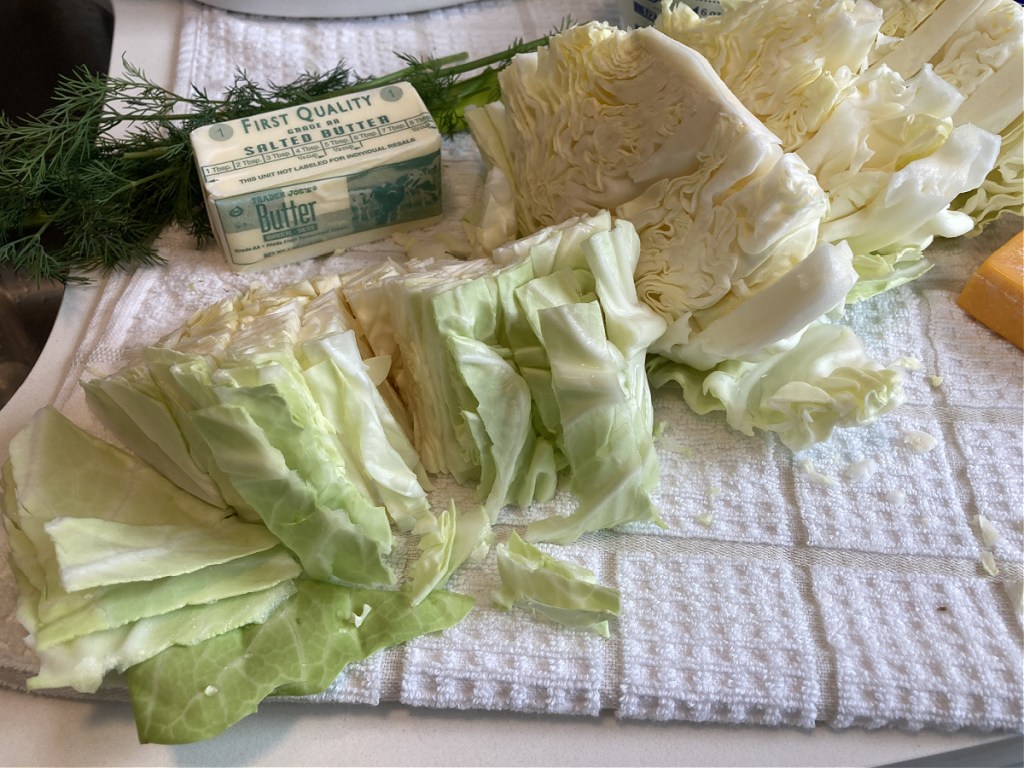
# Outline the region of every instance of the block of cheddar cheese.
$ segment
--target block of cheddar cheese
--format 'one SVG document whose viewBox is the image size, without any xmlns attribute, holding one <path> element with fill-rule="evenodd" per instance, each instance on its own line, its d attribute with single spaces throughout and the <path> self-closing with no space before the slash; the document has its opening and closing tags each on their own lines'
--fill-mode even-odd
<svg viewBox="0 0 1024 768">
<path fill-rule="evenodd" d="M 957 304 L 973 317 L 1007 340 L 1024 350 L 1024 231 L 1021 231 L 986 259 L 967 282 L 958 299 Z"/>
</svg>

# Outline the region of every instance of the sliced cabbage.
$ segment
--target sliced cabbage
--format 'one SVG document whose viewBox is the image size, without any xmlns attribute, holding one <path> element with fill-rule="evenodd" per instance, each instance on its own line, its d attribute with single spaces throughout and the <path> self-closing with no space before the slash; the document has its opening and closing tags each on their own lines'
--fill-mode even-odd
<svg viewBox="0 0 1024 768">
<path fill-rule="evenodd" d="M 551 540 L 572 540 L 586 532 L 627 522 L 657 521 L 648 497 L 658 478 L 652 446 L 653 412 L 643 364 L 650 344 L 664 332 L 665 322 L 639 301 L 631 277 L 640 254 L 639 239 L 633 226 L 602 211 L 594 215 L 574 218 L 498 248 L 488 262 L 428 262 L 386 266 L 348 281 L 346 291 L 359 321 L 365 307 L 368 326 L 389 331 L 367 335 L 398 363 L 392 370 L 395 387 L 413 415 L 414 441 L 430 471 L 450 472 L 458 481 L 474 485 L 492 523 L 506 504 L 523 506 L 554 497 L 560 472 L 566 468 L 581 503 L 574 515 L 539 526 Z M 590 392 L 579 392 L 579 371 L 592 373 Z M 595 455 L 594 446 L 610 446 Z"/>
<path fill-rule="evenodd" d="M 436 314 L 432 303 L 435 296 L 493 270 L 493 266 L 486 261 L 431 260 L 405 264 L 387 263 L 379 267 L 348 275 L 344 280 L 344 293 L 366 335 L 373 354 L 391 358 L 390 379 L 410 417 L 412 443 L 427 473 L 451 474 L 461 483 L 474 483 L 478 475 L 478 465 L 468 447 L 465 428 L 461 424 L 459 393 L 450 389 L 453 380 L 446 372 L 448 356 L 444 341 L 436 330 Z"/>
<path fill-rule="evenodd" d="M 790 269 L 813 249 L 827 202 L 823 192 L 800 158 L 782 153 L 779 140 L 740 103 L 700 55 L 653 29 L 621 30 L 593 22 L 553 36 L 548 48 L 518 58 L 502 72 L 502 102 L 469 113 L 469 125 L 486 161 L 509 178 L 514 190 L 519 235 L 524 235 L 575 216 L 607 208 L 633 223 L 641 239 L 641 256 L 634 275 L 642 299 L 670 323 L 669 342 L 652 346 L 660 353 L 699 330 L 708 319 L 722 313 Z"/>
<path fill-rule="evenodd" d="M 792 345 L 806 327 L 824 315 L 841 306 L 858 277 L 851 263 L 851 251 L 845 243 L 835 247 L 823 242 L 805 259 L 770 285 L 751 296 L 732 311 L 713 319 L 700 331 L 665 351 L 666 338 L 662 339 L 660 352 L 669 359 L 702 370 L 709 369 L 726 360 L 753 362 L 760 360 Z"/>
<path fill-rule="evenodd" d="M 469 112 L 469 125 L 487 164 L 509 178 L 514 189 L 519 232 L 552 223 L 552 218 L 611 206 L 615 216 L 633 223 L 640 240 L 640 256 L 632 274 L 640 300 L 665 320 L 665 331 L 646 348 L 667 367 L 703 371 L 775 360 L 798 344 L 804 329 L 841 307 L 860 285 L 858 267 L 870 270 L 872 291 L 918 276 L 917 257 L 905 252 L 937 231 L 929 198 L 899 195 L 926 178 L 939 182 L 932 166 L 905 171 L 914 181 L 900 180 L 886 202 L 904 206 L 903 215 L 917 239 L 897 253 L 862 260 L 841 235 L 822 243 L 823 224 L 838 214 L 812 170 L 801 156 L 785 150 L 778 137 L 738 99 L 701 54 L 656 29 L 619 30 L 593 22 L 552 37 L 549 47 L 516 59 L 502 74 L 502 102 Z M 704 34 L 705 24 L 683 11 L 665 14 L 666 30 L 698 36 L 714 63 L 727 62 L 731 72 L 748 74 L 737 93 L 766 95 L 760 108 L 792 117 L 794 125 L 816 130 L 855 81 L 856 68 L 865 66 L 882 17 L 873 7 L 843 3 L 826 14 L 820 27 L 804 31 L 788 7 L 765 24 L 780 35 L 787 50 L 820 54 L 801 58 L 799 67 L 746 67 L 766 46 L 740 45 L 725 34 Z M 864 357 L 863 385 L 880 388 L 864 395 L 896 404 L 899 391 L 873 372 L 882 367 Z M 891 223 L 870 209 L 863 227 L 851 226 L 853 236 Z M 738 425 L 759 420 L 754 412 L 730 420 Z M 719 30 L 738 17 L 729 12 L 712 29 Z M 778 87 L 788 77 L 794 77 L 791 89 Z M 501 263 L 506 249 L 498 248 L 493 258 Z M 843 415 L 819 418 L 845 424 Z"/>
<path fill-rule="evenodd" d="M 294 590 L 293 579 L 301 572 L 297 563 L 263 527 L 240 522 L 222 509 L 192 496 L 131 455 L 84 432 L 56 410 L 48 407 L 39 410 L 10 444 L 10 458 L 3 470 L 3 510 L 19 593 L 17 615 L 40 659 L 40 670 L 28 683 L 31 689 L 70 687 L 86 693 L 96 691 L 110 670 L 122 671 L 174 644 L 193 644 L 243 625 L 265 620 Z"/>
<path fill-rule="evenodd" d="M 129 582 L 145 581 L 185 574 L 271 549 L 280 542 L 262 526 L 249 524 L 229 518 L 211 526 L 180 524 L 134 525 L 100 518 L 56 517 L 44 524 L 44 530 L 53 542 L 62 584 L 68 592 Z"/>
<path fill-rule="evenodd" d="M 955 237 L 968 233 L 975 227 L 972 218 L 949 208 L 956 196 L 978 187 L 995 164 L 1000 142 L 998 136 L 972 125 L 953 126 L 952 115 L 963 97 L 928 69 L 922 70 L 908 81 L 885 68 L 868 70 L 858 77 L 846 98 L 820 127 L 816 134 L 796 150 L 829 193 L 830 211 L 821 227 L 821 237 L 830 243 L 846 240 L 856 254 L 887 254 L 911 247 L 922 253 L 936 236 Z"/>
<path fill-rule="evenodd" d="M 156 346 L 145 349 L 137 361 L 111 376 L 84 382 L 87 398 L 97 413 L 133 451 L 188 490 L 236 512 L 251 522 L 261 522 L 298 557 L 309 577 L 370 585 L 394 583 L 394 575 L 386 560 L 393 544 L 389 520 L 406 532 L 430 514 L 425 471 L 403 425 L 402 407 L 385 380 L 388 358 L 372 357 L 368 341 L 356 332 L 354 319 L 343 297 L 339 276 L 299 283 L 274 292 L 260 286 L 200 311 Z"/>
<path fill-rule="evenodd" d="M 223 598 L 208 604 L 188 605 L 170 612 L 144 618 L 116 628 L 94 632 L 39 650 L 40 671 L 26 682 L 29 690 L 37 690 L 68 687 L 83 693 L 95 693 L 101 686 L 107 673 L 113 671 L 123 672 L 169 649 L 197 645 L 245 626 L 261 624 L 269 619 L 295 591 L 295 582 L 290 580 L 260 591 Z"/>
<path fill-rule="evenodd" d="M 562 425 L 561 446 L 571 468 L 570 489 L 579 501 L 571 515 L 549 517 L 528 525 L 527 539 L 565 544 L 573 542 L 584 533 L 614 527 L 631 522 L 652 522 L 663 526 L 651 497 L 660 478 L 650 422 L 639 416 L 622 382 L 626 364 L 616 346 L 604 340 L 601 308 L 594 302 L 558 305 L 538 311 L 542 342 L 549 354 L 552 388 Z"/>
<path fill-rule="evenodd" d="M 856 75 L 868 65 L 879 38 L 883 15 L 874 4 L 860 0 L 796 0 L 784 3 L 753 1 L 728 5 L 719 17 L 700 17 L 683 3 L 671 3 L 656 20 L 654 27 L 703 55 L 744 106 L 757 116 L 788 150 L 801 146 L 817 129 L 844 98 Z"/>
<path fill-rule="evenodd" d="M 160 615 L 190 605 L 209 604 L 230 596 L 258 592 L 295 578 L 302 572 L 299 563 L 279 545 L 271 550 L 208 567 L 184 575 L 134 582 L 64 594 L 50 592 L 39 602 L 38 609 L 40 622 L 35 633 L 35 648 L 41 649 L 98 631 L 120 627 L 146 617 Z"/>
</svg>

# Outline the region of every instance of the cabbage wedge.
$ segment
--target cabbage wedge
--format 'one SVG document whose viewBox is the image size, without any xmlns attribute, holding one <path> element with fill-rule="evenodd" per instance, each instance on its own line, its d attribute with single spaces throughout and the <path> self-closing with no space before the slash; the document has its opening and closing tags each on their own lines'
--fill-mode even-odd
<svg viewBox="0 0 1024 768">
<path fill-rule="evenodd" d="M 552 36 L 548 47 L 516 58 L 501 74 L 502 101 L 466 112 L 468 124 L 487 165 L 510 183 L 520 235 L 570 217 L 607 209 L 636 229 L 640 253 L 632 274 L 618 275 L 619 284 L 634 283 L 638 298 L 665 322 L 664 331 L 647 346 L 654 370 L 694 371 L 693 375 L 658 375 L 655 386 L 706 376 L 719 369 L 751 370 L 771 359 L 781 363 L 811 325 L 840 312 L 860 281 L 858 253 L 846 239 L 881 228 L 882 214 L 871 208 L 863 215 L 871 220 L 829 241 L 822 234 L 836 210 L 806 159 L 791 151 L 731 89 L 702 54 L 655 28 L 624 30 L 592 22 Z M 829 410 L 840 403 L 825 396 L 813 414 L 820 422 L 808 430 L 798 423 L 776 427 L 780 435 L 801 434 L 786 444 L 803 445 L 807 434 L 824 440 L 836 425 L 866 424 L 902 399 L 897 374 L 874 376 L 880 366 L 862 356 L 864 397 L 887 406 L 859 410 L 863 422 Z M 875 33 L 874 16 L 832 14 L 838 26 L 830 30 L 828 56 L 790 74 L 805 85 L 813 79 L 817 96 L 840 98 L 851 78 L 820 78 L 812 68 L 851 57 L 865 57 Z M 718 392 L 730 402 L 731 423 L 747 431 L 761 419 L 754 400 Z M 930 219 L 932 208 L 921 206 L 917 232 L 925 239 L 941 228 Z M 955 149 L 963 143 L 951 143 L 943 172 L 929 166 L 929 178 L 939 179 L 959 161 Z M 894 283 L 889 262 L 872 272 L 874 289 Z M 903 281 L 920 273 L 912 259 L 895 258 Z M 690 405 L 701 401 L 687 382 L 684 397 Z M 897 185 L 904 197 L 911 196 L 909 178 Z M 797 388 L 804 374 L 794 368 L 791 390 Z M 812 410 L 791 409 L 794 418 L 810 415 Z M 724 56 L 733 52 L 724 39 L 718 41 Z M 777 376 L 786 377 L 785 365 L 777 366 Z M 829 110 L 806 118 L 825 119 Z M 939 208 L 949 202 L 937 193 Z M 835 228 L 850 220 L 839 216 Z M 921 194 L 907 205 L 919 205 Z"/>
<path fill-rule="evenodd" d="M 853 249 L 860 280 L 849 300 L 859 301 L 919 277 L 930 267 L 923 254 L 934 238 L 964 235 L 1005 213 L 1021 214 L 1024 201 L 1020 131 L 1024 77 L 1024 41 L 1020 33 L 1024 12 L 1013 0 L 923 0 L 841 0 L 776 3 L 756 0 L 730 6 L 720 17 L 700 18 L 683 4 L 673 4 L 657 19 L 657 29 L 703 54 L 741 102 L 781 138 L 784 148 L 802 157 L 828 195 L 829 211 L 823 222 L 821 238 L 834 243 L 846 238 Z"/>
</svg>

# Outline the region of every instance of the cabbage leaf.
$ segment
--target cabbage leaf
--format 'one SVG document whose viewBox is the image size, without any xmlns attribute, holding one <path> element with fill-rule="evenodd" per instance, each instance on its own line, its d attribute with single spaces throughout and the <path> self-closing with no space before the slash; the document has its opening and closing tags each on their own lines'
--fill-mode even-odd
<svg viewBox="0 0 1024 768">
<path fill-rule="evenodd" d="M 899 368 L 882 366 L 868 358 L 860 341 L 849 328 L 822 320 L 805 329 L 794 345 L 758 362 L 724 361 L 711 370 L 700 370 L 664 358 L 652 357 L 648 369 L 652 387 L 659 388 L 670 382 L 678 384 L 688 405 L 699 415 L 723 410 L 728 424 L 744 434 L 752 434 L 757 429 L 776 434 L 784 445 L 796 452 L 827 439 L 836 428 L 863 426 L 892 410 L 903 401 L 902 378 Z"/>
<path fill-rule="evenodd" d="M 300 579 L 294 596 L 264 622 L 219 635 L 199 645 L 174 647 L 125 671 L 141 743 L 181 744 L 211 738 L 253 712 L 266 697 L 274 695 L 308 695 L 322 691 L 331 684 L 348 664 L 366 658 L 379 650 L 428 633 L 441 631 L 459 622 L 473 606 L 471 597 L 435 590 L 415 607 L 405 593 L 352 588 Z"/>
</svg>

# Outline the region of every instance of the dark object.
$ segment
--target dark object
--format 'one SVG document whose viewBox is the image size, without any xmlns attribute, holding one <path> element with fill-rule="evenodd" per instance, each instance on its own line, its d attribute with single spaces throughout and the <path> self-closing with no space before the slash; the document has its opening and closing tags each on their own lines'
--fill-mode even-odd
<svg viewBox="0 0 1024 768">
<path fill-rule="evenodd" d="M 879 768 L 1021 768 L 1024 764 L 1024 736 L 1012 736 L 1007 738 L 974 747 L 956 750 L 928 757 L 887 764 Z"/>
<path fill-rule="evenodd" d="M 114 24 L 113 12 L 109 4 L 100 0 L 4 0 L 4 22 L 0 26 L 0 70 L 5 74 L 0 80 L 0 109 L 10 118 L 38 115 L 51 104 L 51 96 L 61 75 L 70 75 L 76 67 L 85 66 L 94 72 L 104 74 L 108 71 Z"/>
<path fill-rule="evenodd" d="M 109 4 L 98 0 L 4 0 L 4 22 L 0 26 L 0 70 L 5 74 L 0 80 L 0 110 L 12 119 L 22 119 L 40 114 L 52 104 L 51 97 L 60 76 L 66 76 L 82 65 L 98 74 L 105 74 L 108 68 L 113 34 L 113 14 Z M 63 297 L 64 286 L 59 283 L 35 282 L 17 275 L 9 268 L 0 271 L 0 407 L 5 405 L 30 372 L 49 337 Z"/>
</svg>

